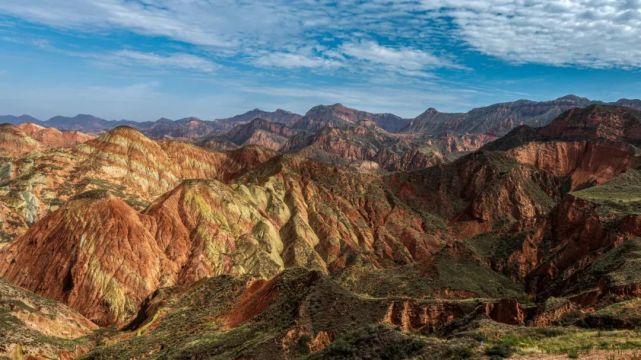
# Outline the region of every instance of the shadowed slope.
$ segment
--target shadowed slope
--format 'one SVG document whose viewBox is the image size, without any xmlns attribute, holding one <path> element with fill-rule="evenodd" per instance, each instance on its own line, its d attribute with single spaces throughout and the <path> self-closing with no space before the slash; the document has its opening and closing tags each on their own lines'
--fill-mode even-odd
<svg viewBox="0 0 641 360">
<path fill-rule="evenodd" d="M 161 285 L 161 271 L 168 267 L 164 254 L 148 229 L 153 227 L 153 219 L 138 214 L 121 200 L 111 196 L 98 193 L 94 191 L 83 195 L 42 219 L 24 235 L 1 251 L 0 276 L 18 285 L 67 304 L 97 323 L 104 325 L 121 323 L 136 313 L 141 301 Z"/>
<path fill-rule="evenodd" d="M 582 109 L 571 110 L 560 116 L 547 126 L 537 129 L 526 127 L 517 128 L 504 137 L 485 146 L 484 149 L 505 151 L 519 161 L 534 166 L 558 176 L 567 178 L 568 183 L 567 187 L 571 190 L 595 184 L 601 184 L 639 163 L 636 147 L 641 139 L 641 114 L 635 110 L 610 106 L 597 105 Z"/>
</svg>

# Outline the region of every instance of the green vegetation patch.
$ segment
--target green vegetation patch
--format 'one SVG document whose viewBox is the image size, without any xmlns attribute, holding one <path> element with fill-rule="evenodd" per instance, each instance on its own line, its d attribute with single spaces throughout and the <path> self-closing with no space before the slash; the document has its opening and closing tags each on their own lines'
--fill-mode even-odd
<svg viewBox="0 0 641 360">
<path fill-rule="evenodd" d="M 536 327 L 514 326 L 499 323 L 489 320 L 480 320 L 470 325 L 471 329 L 457 333 L 457 337 L 470 337 L 485 343 L 485 354 L 497 358 L 506 357 L 512 354 L 528 355 L 539 354 L 564 354 L 569 355 L 576 354 L 580 356 L 596 350 L 618 350 L 641 349 L 641 330 L 596 330 L 573 327 Z"/>
<path fill-rule="evenodd" d="M 401 333 L 391 327 L 386 325 L 378 324 L 363 327 L 355 330 L 333 343 L 327 348 L 320 352 L 310 357 L 310 359 L 402 359 L 406 359 L 420 354 L 426 345 L 426 342 L 419 337 Z"/>
<path fill-rule="evenodd" d="M 526 299 L 527 297 L 521 284 L 516 283 L 507 277 L 489 268 L 476 263 L 468 257 L 451 256 L 447 254 L 441 254 L 436 261 L 436 269 L 438 273 L 438 277 L 442 288 L 448 288 L 472 293 L 479 297 L 496 298 L 513 298 Z"/>
<path fill-rule="evenodd" d="M 584 325 L 596 328 L 615 328 L 622 329 L 626 328 L 633 329 L 641 326 L 641 299 L 636 298 L 629 300 L 615 303 L 602 308 L 595 312 L 586 316 L 586 317 L 583 321 Z"/>
<path fill-rule="evenodd" d="M 631 169 L 626 172 L 618 176 L 609 182 L 604 184 L 573 192 L 572 195 L 580 198 L 600 205 L 599 211 L 606 213 L 629 214 L 641 214 L 641 171 Z"/>
<path fill-rule="evenodd" d="M 434 276 L 429 276 L 417 269 L 416 265 L 412 264 L 391 268 L 375 268 L 368 264 L 366 259 L 355 256 L 354 262 L 340 273 L 336 275 L 335 280 L 344 287 L 356 293 L 377 297 L 404 296 L 417 298 L 430 297 L 434 295 L 438 285 L 437 281 Z"/>
<path fill-rule="evenodd" d="M 490 232 L 486 233 L 480 234 L 466 242 L 470 248 L 482 257 L 494 260 L 504 260 L 508 257 L 515 251 L 521 248 L 524 241 L 528 234 L 527 232 L 509 233 L 502 234 L 494 232 Z"/>
</svg>

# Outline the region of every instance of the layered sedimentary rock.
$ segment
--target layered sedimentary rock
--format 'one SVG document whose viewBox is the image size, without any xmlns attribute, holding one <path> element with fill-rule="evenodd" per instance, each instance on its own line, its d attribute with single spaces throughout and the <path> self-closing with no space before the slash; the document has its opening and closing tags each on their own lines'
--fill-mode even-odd
<svg viewBox="0 0 641 360">
<path fill-rule="evenodd" d="M 380 342 L 373 349 L 371 343 L 355 351 L 363 357 L 380 355 L 395 345 L 405 343 L 412 332 L 428 334 L 440 331 L 467 317 L 472 319 L 485 317 L 484 309 L 499 307 L 500 303 L 486 302 L 482 300 L 458 301 L 423 301 L 407 299 L 381 299 L 361 297 L 342 288 L 321 273 L 298 268 L 286 270 L 274 278 L 266 280 L 231 277 L 206 278 L 187 291 L 180 290 L 159 294 L 151 299 L 148 310 L 135 329 L 139 337 L 97 349 L 88 354 L 88 358 L 150 356 L 210 356 L 255 358 L 270 357 L 294 358 L 316 352 L 323 358 L 335 358 L 345 354 L 340 352 L 324 354 L 335 343 L 339 344 L 357 331 L 378 338 Z M 401 345 L 393 354 L 400 357 L 411 355 L 427 357 L 434 355 L 434 350 L 426 346 L 405 347 Z M 179 312 L 191 320 L 187 325 L 174 315 Z M 395 327 L 403 332 L 400 339 L 392 336 Z M 239 344 L 256 344 L 238 349 Z"/>
<path fill-rule="evenodd" d="M 636 145 L 641 141 L 641 115 L 633 109 L 597 105 L 582 109 L 574 109 L 563 114 L 546 126 L 541 128 L 519 127 L 501 139 L 487 145 L 484 149 L 505 151 L 523 163 L 529 164 L 560 177 L 567 178 L 569 190 L 606 182 L 627 169 L 638 165 Z"/>
<path fill-rule="evenodd" d="M 352 126 L 362 121 L 372 121 L 378 126 L 389 131 L 399 131 L 408 121 L 392 114 L 375 114 L 348 108 L 341 104 L 328 105 L 330 106 L 320 105 L 312 108 L 300 119 L 291 125 L 295 128 L 315 132 L 327 127 L 335 127 L 339 128 Z"/>
<path fill-rule="evenodd" d="M 371 120 L 365 119 L 354 125 L 325 127 L 314 133 L 302 133 L 293 137 L 281 147 L 282 152 L 299 154 L 307 158 L 339 164 L 346 164 L 361 168 L 363 163 L 371 162 L 376 163 L 380 169 L 391 171 L 407 171 L 421 169 L 445 162 L 451 157 L 457 157 L 464 153 L 476 150 L 493 138 L 489 136 L 480 136 L 474 135 L 458 136 L 450 135 L 438 138 L 426 137 L 420 134 L 398 134 L 390 133 L 380 128 Z"/>
<path fill-rule="evenodd" d="M 57 148 L 72 147 L 78 144 L 85 142 L 94 138 L 95 136 L 77 131 L 61 131 L 55 128 L 50 128 L 31 123 L 24 123 L 16 126 L 23 131 L 29 136 L 39 142 L 46 147 L 53 148 Z"/>
<path fill-rule="evenodd" d="M 45 217 L 20 238 L 3 250 L 3 260 L 0 266 L 0 275 L 13 283 L 48 297 L 65 303 L 101 325 L 118 324 L 134 315 L 141 301 L 161 285 L 161 274 L 169 265 L 164 259 L 164 254 L 152 235 L 153 220 L 137 213 L 121 200 L 111 196 L 98 193 L 94 191 L 70 202 L 60 209 Z"/>
<path fill-rule="evenodd" d="M 259 118 L 257 118 L 245 124 L 241 124 L 236 126 L 224 134 L 216 134 L 206 137 L 198 142 L 203 146 L 211 147 L 217 142 L 221 143 L 230 142 L 238 146 L 255 145 L 276 151 L 280 149 L 287 141 L 291 137 L 299 132 L 291 128 L 284 124 Z"/>
<path fill-rule="evenodd" d="M 95 189 L 109 190 L 139 210 L 145 207 L 154 199 L 179 184 L 182 179 L 197 178 L 209 178 L 227 181 L 265 161 L 273 154 L 266 149 L 247 147 L 228 152 L 212 152 L 193 145 L 169 140 L 153 141 L 135 129 L 128 127 L 119 127 L 97 138 L 68 149 L 47 150 L 0 164 L 0 193 L 6 218 L 0 220 L 0 229 L 5 240 L 9 240 L 22 233 L 25 229 L 50 211 L 54 210 L 76 194 Z"/>
<path fill-rule="evenodd" d="M 3 124 L 0 127 L 0 156 L 7 157 L 18 157 L 33 152 L 41 150 L 45 147 L 42 144 L 29 136 L 19 128 L 13 125 Z"/>
<path fill-rule="evenodd" d="M 581 108 L 596 103 L 585 98 L 569 95 L 551 101 L 537 102 L 525 100 L 519 100 L 514 102 L 502 103 L 474 109 L 466 113 L 442 113 L 432 108 L 410 121 L 404 131 L 413 132 L 427 132 L 434 135 L 457 134 L 489 134 L 497 136 L 502 136 L 514 128 L 523 125 L 536 127 L 545 125 L 563 112 L 573 108 Z"/>
<path fill-rule="evenodd" d="M 70 149 L 40 150 L 6 162 L 0 167 L 2 227 L 19 222 L 30 229 L 0 250 L 0 277 L 69 306 L 83 315 L 61 311 L 73 326 L 62 328 L 35 308 L 23 313 L 10 308 L 28 327 L 36 321 L 45 334 L 52 327 L 72 337 L 91 334 L 68 349 L 74 356 L 100 342 L 105 345 L 88 354 L 89 358 L 192 357 L 254 358 L 264 356 L 330 358 L 357 354 L 362 357 L 393 353 L 398 356 L 456 356 L 491 352 L 487 345 L 496 333 L 527 332 L 540 338 L 548 333 L 523 326 L 575 325 L 585 327 L 629 328 L 641 325 L 641 317 L 635 311 L 641 291 L 639 256 L 641 252 L 641 174 L 637 169 L 639 115 L 628 109 L 597 106 L 565 113 L 543 129 L 521 127 L 479 151 L 457 156 L 489 140 L 491 136 L 451 135 L 437 138 L 387 132 L 366 116 L 353 125 L 352 112 L 342 109 L 344 126 L 327 126 L 315 134 L 291 132 L 287 126 L 257 120 L 228 132 L 240 143 L 253 142 L 262 131 L 281 134 L 292 147 L 285 155 L 257 145 L 213 153 L 191 144 L 166 139 L 155 142 L 133 128 L 120 127 Z M 463 339 L 474 344 L 467 352 L 437 352 Z M 83 316 L 100 325 L 120 327 L 121 331 L 91 333 L 93 327 Z M 383 172 L 378 167 L 388 166 L 427 167 L 413 171 Z M 10 127 L 8 134 L 25 138 Z M 437 157 L 438 165 L 423 160 Z M 20 340 L 11 340 L 11 352 Z M 434 150 L 426 158 L 425 147 Z"/>
<path fill-rule="evenodd" d="M 503 158 L 496 159 L 480 154 L 406 178 L 395 176 L 381 179 L 377 176 L 352 173 L 336 167 L 288 156 L 274 158 L 229 184 L 216 180 L 193 180 L 184 182 L 158 199 L 141 214 L 122 201 L 99 190 L 88 192 L 47 216 L 1 252 L 0 275 L 24 287 L 66 303 L 100 324 L 121 324 L 132 316 L 144 299 L 161 286 L 192 283 L 204 277 L 225 274 L 249 274 L 265 277 L 273 276 L 287 267 L 301 266 L 330 274 L 348 266 L 354 256 L 361 258 L 374 269 L 424 261 L 440 250 L 449 236 L 442 224 L 446 221 L 460 222 L 464 232 L 492 226 L 500 212 L 508 214 L 513 221 L 535 217 L 544 205 L 535 203 L 536 197 L 551 196 L 536 188 L 551 181 L 534 169 Z M 110 141 L 111 153 L 128 151 L 130 171 L 140 171 L 135 164 L 156 155 L 156 165 L 169 167 L 161 146 L 151 147 L 157 152 L 143 154 L 139 148 L 115 146 L 124 142 L 117 138 Z M 426 216 L 422 211 L 431 209 L 443 218 Z M 447 206 L 456 197 L 457 209 Z M 126 253 L 120 254 L 107 250 L 116 248 Z M 474 223 L 473 230 L 466 224 L 470 220 Z M 157 181 L 163 177 L 147 176 Z"/>
<path fill-rule="evenodd" d="M 95 324 L 76 312 L 61 304 L 49 299 L 43 298 L 11 284 L 0 278 L 0 315 L 2 320 L 0 324 L 0 356 L 11 358 L 22 358 L 30 355 L 36 358 L 49 358 L 72 359 L 92 348 L 90 341 L 75 340 L 80 337 L 89 335 L 98 328 Z"/>
</svg>

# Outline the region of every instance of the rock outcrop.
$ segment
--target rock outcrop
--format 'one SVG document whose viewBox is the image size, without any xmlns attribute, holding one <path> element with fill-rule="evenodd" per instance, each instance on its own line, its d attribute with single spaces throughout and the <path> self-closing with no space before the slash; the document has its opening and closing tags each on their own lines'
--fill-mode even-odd
<svg viewBox="0 0 641 360">
<path fill-rule="evenodd" d="M 3 205 L 0 209 L 7 216 L 0 219 L 0 239 L 10 240 L 21 234 L 32 224 L 50 211 L 54 210 L 76 194 L 91 190 L 101 189 L 110 191 L 140 211 L 154 199 L 175 187 L 184 179 L 199 178 L 229 181 L 270 158 L 274 154 L 264 148 L 248 147 L 226 152 L 212 152 L 190 144 L 171 140 L 153 141 L 137 130 L 129 127 L 119 127 L 97 138 L 68 149 L 45 150 L 12 160 L 0 164 L 0 199 Z"/>
<path fill-rule="evenodd" d="M 223 143 L 228 142 L 232 143 L 238 146 L 257 145 L 274 151 L 278 150 L 286 143 L 288 139 L 296 135 L 298 131 L 291 128 L 284 124 L 259 118 L 257 118 L 247 123 L 238 125 L 227 132 L 223 134 L 215 134 L 204 138 L 198 142 L 201 146 L 210 147 L 216 141 Z"/>
<path fill-rule="evenodd" d="M 320 105 L 312 108 L 300 119 L 291 126 L 295 128 L 308 131 L 315 132 L 327 127 L 339 128 L 352 126 L 364 120 L 373 121 L 378 126 L 389 131 L 397 131 L 403 128 L 408 121 L 392 114 L 375 114 L 348 108 L 341 104 L 328 105 L 330 106 Z"/>
<path fill-rule="evenodd" d="M 2 124 L 0 127 L 0 156 L 12 158 L 17 157 L 37 151 L 41 150 L 45 147 L 37 141 L 29 136 L 19 128 L 13 125 L 7 124 Z"/>
<path fill-rule="evenodd" d="M 95 136 L 77 131 L 62 131 L 55 128 L 44 127 L 31 123 L 24 123 L 19 125 L 15 125 L 32 138 L 39 142 L 47 148 L 69 148 L 92 139 L 96 137 Z"/>
<path fill-rule="evenodd" d="M 140 302 L 163 284 L 162 274 L 170 266 L 150 230 L 154 227 L 153 220 L 146 216 L 138 214 L 120 199 L 94 191 L 82 195 L 44 218 L 14 242 L 2 250 L 0 266 L 0 276 L 22 287 L 67 304 L 100 325 L 121 324 L 137 313 Z"/>
<path fill-rule="evenodd" d="M 422 169 L 445 162 L 450 158 L 454 158 L 471 151 L 476 150 L 494 138 L 487 136 L 478 136 L 474 135 L 458 136 L 450 135 L 438 138 L 426 137 L 420 134 L 396 134 L 388 132 L 378 127 L 373 121 L 365 119 L 354 125 L 347 125 L 340 127 L 325 127 L 313 133 L 302 133 L 289 139 L 280 150 L 286 153 L 295 153 L 314 160 L 353 166 L 361 169 L 364 162 L 376 162 L 381 169 L 392 171 L 408 171 Z"/>
<path fill-rule="evenodd" d="M 504 137 L 485 146 L 484 149 L 505 151 L 523 163 L 529 164 L 560 177 L 567 178 L 569 191 L 582 187 L 605 183 L 627 169 L 639 165 L 636 147 L 641 139 L 641 113 L 627 108 L 597 105 L 586 108 L 570 110 L 563 114 L 546 126 L 539 128 L 519 127 Z"/>
<path fill-rule="evenodd" d="M 586 107 L 596 102 L 585 98 L 569 95 L 554 100 L 539 102 L 524 100 L 519 100 L 514 102 L 502 103 L 474 109 L 466 113 L 442 113 L 432 108 L 410 121 L 404 131 L 411 132 L 426 132 L 433 135 L 440 136 L 447 134 L 488 134 L 496 136 L 502 136 L 514 128 L 523 125 L 538 127 L 546 125 L 560 114 L 569 109 Z"/>
<path fill-rule="evenodd" d="M 57 302 L 37 296 L 25 290 L 10 284 L 5 280 L 0 279 L 0 312 L 2 319 L 0 326 L 0 356 L 11 358 L 56 358 L 70 360 L 89 350 L 93 346 L 89 341 L 77 340 L 78 338 L 89 335 L 98 328 L 95 324 L 76 312 Z"/>
</svg>

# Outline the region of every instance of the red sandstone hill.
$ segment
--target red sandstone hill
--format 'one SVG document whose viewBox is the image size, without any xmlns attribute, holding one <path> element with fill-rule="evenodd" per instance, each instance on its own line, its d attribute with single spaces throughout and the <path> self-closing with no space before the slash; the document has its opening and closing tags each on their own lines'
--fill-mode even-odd
<svg viewBox="0 0 641 360">
<path fill-rule="evenodd" d="M 68 148 L 92 139 L 94 136 L 75 131 L 63 131 L 53 128 L 47 128 L 31 123 L 25 123 L 20 125 L 0 124 L 0 156 L 16 158 L 27 154 L 51 148 Z"/>
<path fill-rule="evenodd" d="M 291 137 L 299 132 L 291 128 L 284 124 L 259 118 L 256 118 L 249 122 L 244 124 L 237 125 L 226 133 L 209 135 L 200 140 L 198 144 L 207 148 L 216 148 L 216 143 L 222 143 L 229 142 L 237 146 L 258 145 L 276 151 L 280 149 L 287 141 Z"/>
<path fill-rule="evenodd" d="M 322 129 L 326 127 L 336 127 L 340 128 L 346 126 L 354 125 L 364 120 L 372 121 L 378 126 L 389 131 L 399 131 L 408 121 L 392 114 L 376 114 L 349 108 L 341 104 L 335 104 L 333 105 L 322 105 L 316 106 L 311 109 L 300 119 L 291 125 L 293 128 L 314 132 Z"/>
<path fill-rule="evenodd" d="M 54 210 L 76 194 L 95 189 L 109 190 L 139 210 L 147 206 L 151 201 L 177 185 L 182 179 L 197 178 L 208 178 L 228 181 L 268 159 L 273 154 L 266 149 L 249 147 L 227 152 L 212 152 L 190 144 L 170 140 L 156 141 L 150 139 L 137 130 L 129 127 L 118 127 L 96 138 L 68 149 L 47 149 L 0 164 L 0 185 L 4 190 L 0 195 L 0 211 L 8 221 L 0 221 L 0 239 L 9 240 L 22 233 L 32 224 L 50 211 Z M 35 147 L 41 148 L 39 144 L 32 141 Z"/>
<path fill-rule="evenodd" d="M 140 302 L 161 285 L 160 274 L 168 265 L 148 226 L 152 220 L 138 214 L 121 200 L 110 196 L 105 196 L 92 192 L 70 202 L 60 209 L 42 219 L 25 234 L 3 250 L 3 260 L 0 266 L 0 275 L 15 284 L 69 305 L 100 325 L 119 323 L 136 314 Z"/>
<path fill-rule="evenodd" d="M 76 131 L 61 131 L 55 128 L 50 128 L 44 127 L 31 123 L 22 123 L 24 124 L 15 125 L 32 138 L 38 141 L 46 147 L 57 148 L 72 147 L 78 144 L 85 142 L 94 138 L 95 136 Z"/>
<path fill-rule="evenodd" d="M 554 100 L 538 102 L 526 100 L 495 104 L 485 107 L 477 108 L 465 113 L 442 113 L 432 108 L 410 121 L 404 131 L 415 132 L 420 131 L 429 133 L 433 135 L 442 135 L 450 133 L 459 134 L 488 134 L 500 136 L 521 125 L 532 126 L 536 127 L 545 125 L 564 111 L 574 108 L 583 108 L 596 102 L 572 95 L 568 95 Z"/>
<path fill-rule="evenodd" d="M 547 126 L 540 128 L 521 127 L 514 130 L 503 138 L 485 146 L 484 149 L 505 151 L 521 162 L 532 165 L 561 177 L 567 178 L 569 188 L 572 189 L 606 182 L 631 167 L 635 167 L 638 163 L 636 147 L 641 135 L 641 114 L 634 110 L 617 107 L 597 105 L 582 109 L 571 110 L 561 115 Z"/>
<path fill-rule="evenodd" d="M 145 298 L 162 285 L 188 285 L 204 277 L 225 274 L 250 274 L 263 277 L 273 276 L 287 267 L 300 266 L 331 274 L 353 270 L 355 259 L 366 266 L 353 275 L 357 279 L 379 269 L 393 269 L 399 265 L 420 265 L 426 272 L 437 271 L 434 258 L 456 236 L 468 236 L 497 227 L 499 221 L 517 222 L 532 219 L 545 213 L 554 199 L 554 180 L 531 167 L 519 164 L 504 155 L 479 153 L 461 159 L 454 163 L 404 176 L 381 177 L 350 172 L 337 167 L 289 156 L 273 158 L 228 184 L 214 180 L 188 180 L 158 199 L 140 215 L 119 199 L 93 191 L 82 195 L 44 218 L 0 253 L 0 275 L 37 293 L 63 301 L 100 324 L 122 324 L 130 319 Z M 147 157 L 133 148 L 127 151 L 129 161 L 141 163 Z M 437 293 L 449 285 L 444 281 L 427 288 L 425 293 Z M 156 166 L 164 166 L 162 153 L 158 145 Z M 500 294 L 488 289 L 479 291 L 478 295 Z M 486 276 L 502 278 L 486 268 Z M 471 294 L 478 290 L 461 289 Z M 111 138 L 110 144 L 121 143 Z"/>
<path fill-rule="evenodd" d="M 424 169 L 383 174 L 358 172 L 332 162 L 312 160 L 303 150 L 281 155 L 259 147 L 245 147 L 229 152 L 211 152 L 183 142 L 151 140 L 135 129 L 122 126 L 74 148 L 11 161 L 7 177 L 12 187 L 32 194 L 26 204 L 44 203 L 51 193 L 65 196 L 55 209 L 35 213 L 32 227 L 0 250 L 0 276 L 30 291 L 66 304 L 99 325 L 118 326 L 122 330 L 96 336 L 104 345 L 86 356 L 90 358 L 189 357 L 255 358 L 275 354 L 284 357 L 366 357 L 376 353 L 416 356 L 491 355 L 509 334 L 527 338 L 526 344 L 560 340 L 584 341 L 592 335 L 575 327 L 626 328 L 641 326 L 641 317 L 634 311 L 641 295 L 638 259 L 641 252 L 641 178 L 636 157 L 639 117 L 633 110 L 604 106 L 568 111 L 543 128 L 523 127 L 471 154 Z M 357 126 L 325 127 L 304 148 L 346 151 L 339 156 L 360 158 L 362 149 L 373 149 L 397 137 L 377 127 L 371 120 L 362 120 Z M 2 204 L 14 214 L 25 208 L 4 200 Z"/>
<path fill-rule="evenodd" d="M 314 133 L 302 132 L 290 138 L 281 148 L 281 152 L 288 153 L 295 153 L 314 160 L 352 166 L 360 170 L 371 170 L 404 171 L 421 169 L 448 161 L 461 155 L 477 149 L 494 138 L 480 135 L 430 137 L 426 137 L 420 134 L 399 134 L 391 133 L 377 126 L 373 120 L 364 119 L 354 125 L 348 125 L 339 127 L 327 126 Z"/>
</svg>

